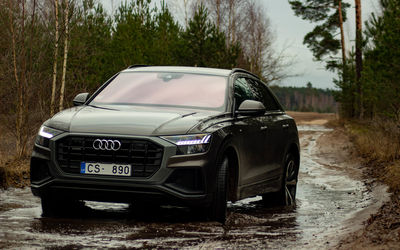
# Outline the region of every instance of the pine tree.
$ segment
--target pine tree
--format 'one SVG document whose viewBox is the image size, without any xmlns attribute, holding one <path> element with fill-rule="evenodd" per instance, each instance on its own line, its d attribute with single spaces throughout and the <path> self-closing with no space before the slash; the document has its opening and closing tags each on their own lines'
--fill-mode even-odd
<svg viewBox="0 0 400 250">
<path fill-rule="evenodd" d="M 155 26 L 154 41 L 153 45 L 155 51 L 154 58 L 152 58 L 152 64 L 157 65 L 178 65 L 180 60 L 179 55 L 180 46 L 182 42 L 181 39 L 181 28 L 177 22 L 174 19 L 171 13 L 163 1 L 161 6 L 161 10 L 156 14 L 155 19 Z"/>
<path fill-rule="evenodd" d="M 325 61 L 327 69 L 334 70 L 341 67 L 342 63 L 339 63 L 333 58 L 341 48 L 345 48 L 343 37 L 339 41 L 336 37 L 339 28 L 343 36 L 343 24 L 347 19 L 347 9 L 350 5 L 339 0 L 289 0 L 289 2 L 296 15 L 313 23 L 317 23 L 314 29 L 305 36 L 303 42 L 312 52 L 316 60 L 321 61 Z M 345 52 L 342 50 L 343 63 L 345 60 Z"/>
<path fill-rule="evenodd" d="M 122 69 L 120 68 L 116 69 L 112 67 L 113 57 L 111 50 L 111 37 L 112 21 L 100 4 L 95 5 L 93 0 L 84 0 L 81 8 L 75 8 L 75 14 L 72 18 L 71 23 L 73 30 L 70 37 L 70 46 L 68 62 L 69 69 L 67 78 L 74 88 L 80 90 L 81 92 L 90 91 L 97 87 L 104 82 L 117 71 Z"/>
<path fill-rule="evenodd" d="M 367 47 L 365 48 L 362 78 L 363 84 L 363 102 L 365 109 L 365 114 L 367 117 L 382 116 L 388 117 L 398 122 L 400 121 L 400 79 L 399 81 L 400 70 L 400 0 L 380 0 L 381 10 L 382 15 L 377 17 L 374 13 L 366 25 L 366 30 L 365 34 L 368 39 Z"/>
<path fill-rule="evenodd" d="M 183 33 L 184 47 L 183 54 L 185 59 L 184 64 L 191 66 L 208 67 L 231 68 L 235 65 L 239 52 L 239 46 L 236 44 L 228 48 L 224 33 L 219 31 L 214 24 L 211 23 L 208 19 L 208 13 L 206 8 L 200 3 L 193 17 L 189 22 L 187 30 Z"/>
<path fill-rule="evenodd" d="M 132 64 L 152 64 L 156 52 L 154 49 L 154 43 L 155 23 L 152 17 L 155 11 L 154 9 L 150 8 L 150 0 L 137 0 L 129 3 L 125 2 L 118 9 L 115 18 L 115 27 L 113 30 L 112 45 L 111 43 L 113 58 L 114 68 L 120 70 Z"/>
</svg>

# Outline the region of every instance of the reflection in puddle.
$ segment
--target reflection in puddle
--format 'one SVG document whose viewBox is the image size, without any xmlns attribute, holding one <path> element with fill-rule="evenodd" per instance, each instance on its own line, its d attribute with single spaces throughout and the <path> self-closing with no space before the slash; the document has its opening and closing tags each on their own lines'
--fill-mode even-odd
<svg viewBox="0 0 400 250">
<path fill-rule="evenodd" d="M 307 141 L 302 149 L 302 156 L 297 195 L 297 206 L 290 208 L 265 208 L 261 203 L 261 197 L 255 197 L 228 204 L 229 215 L 225 226 L 214 222 L 205 222 L 197 213 L 186 208 L 166 207 L 153 207 L 141 209 L 131 208 L 126 204 L 87 202 L 85 211 L 68 218 L 41 218 L 40 200 L 32 196 L 29 188 L 0 191 L 0 248 L 39 247 L 54 247 L 77 248 L 85 247 L 102 248 L 249 248 L 325 248 L 333 245 L 332 239 L 341 233 L 343 222 L 374 201 L 362 182 L 353 180 L 337 170 L 316 163 L 316 140 L 324 133 L 331 130 L 321 126 L 299 126 L 299 131 L 310 131 L 300 138 Z"/>
</svg>

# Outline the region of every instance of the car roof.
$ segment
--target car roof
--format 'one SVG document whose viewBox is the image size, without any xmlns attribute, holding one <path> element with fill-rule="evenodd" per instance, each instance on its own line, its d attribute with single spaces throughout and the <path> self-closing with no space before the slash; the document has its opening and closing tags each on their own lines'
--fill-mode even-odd
<svg viewBox="0 0 400 250">
<path fill-rule="evenodd" d="M 137 65 L 133 65 L 126 69 L 121 72 L 175 72 L 184 73 L 205 74 L 223 76 L 228 76 L 233 73 L 238 72 L 244 72 L 253 75 L 253 74 L 244 70 L 240 69 L 227 70 L 227 69 L 208 68 L 204 67 L 198 67 L 176 66 L 155 66 Z"/>
</svg>

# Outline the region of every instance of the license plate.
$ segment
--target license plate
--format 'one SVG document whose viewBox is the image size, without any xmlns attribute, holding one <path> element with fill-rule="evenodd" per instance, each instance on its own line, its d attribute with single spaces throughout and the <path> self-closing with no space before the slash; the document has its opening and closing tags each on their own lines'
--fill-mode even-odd
<svg viewBox="0 0 400 250">
<path fill-rule="evenodd" d="M 80 173 L 84 174 L 101 175 L 125 176 L 130 176 L 131 174 L 131 165 L 117 164 L 99 163 L 85 162 L 81 162 L 80 171 Z"/>
</svg>

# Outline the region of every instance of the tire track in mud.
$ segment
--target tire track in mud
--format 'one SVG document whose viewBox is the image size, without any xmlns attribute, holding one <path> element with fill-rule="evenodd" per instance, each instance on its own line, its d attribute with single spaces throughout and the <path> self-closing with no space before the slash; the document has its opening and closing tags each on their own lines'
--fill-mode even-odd
<svg viewBox="0 0 400 250">
<path fill-rule="evenodd" d="M 132 210 L 125 204 L 86 202 L 87 212 L 68 218 L 41 218 L 40 200 L 32 196 L 29 188 L 0 191 L 0 249 L 22 247 L 55 248 L 59 247 L 78 248 L 188 248 L 192 249 L 209 248 L 270 248 L 274 249 L 289 248 L 301 249 L 308 248 L 333 248 L 341 236 L 357 229 L 366 216 L 388 196 L 383 188 L 377 188 L 371 192 L 362 181 L 354 179 L 339 169 L 347 166 L 330 166 L 318 153 L 317 139 L 331 130 L 321 126 L 298 126 L 301 132 L 302 156 L 299 178 L 296 208 L 266 208 L 261 205 L 261 197 L 250 198 L 228 205 L 229 215 L 225 226 L 212 222 L 204 222 L 193 212 L 184 208 L 168 207 L 154 208 L 139 212 Z"/>
</svg>

